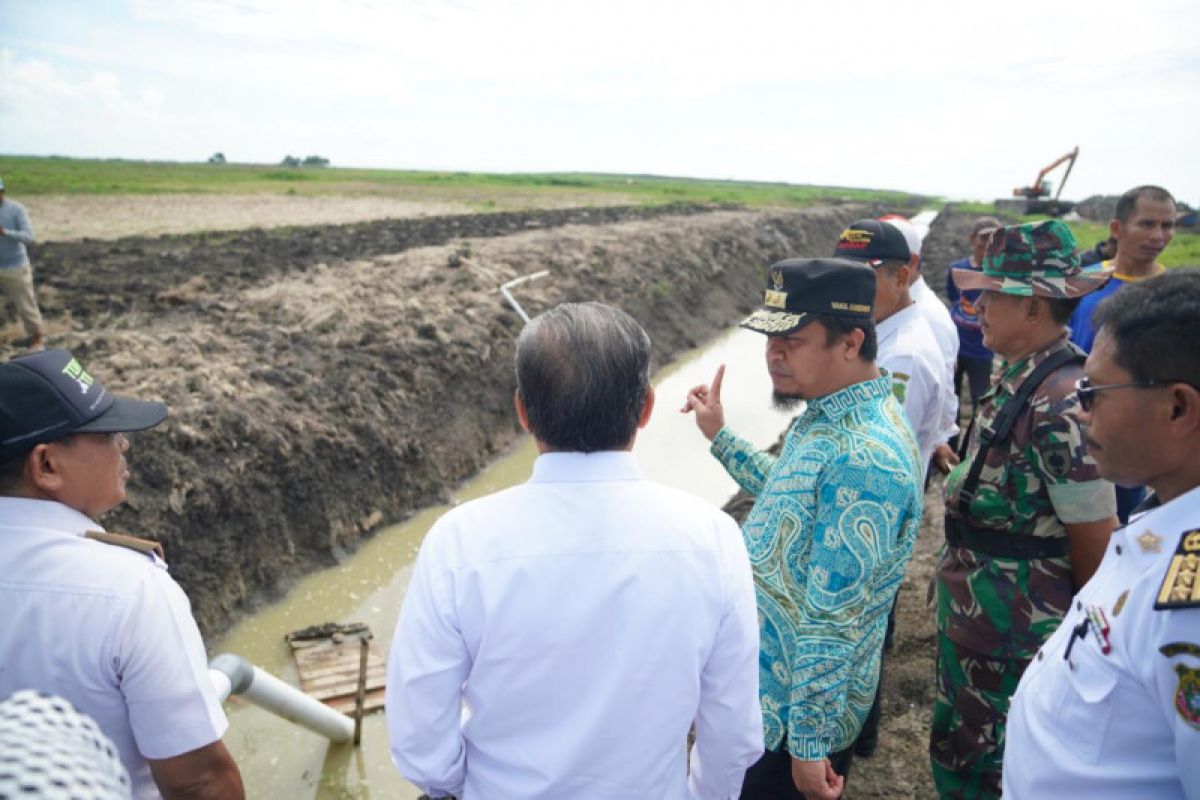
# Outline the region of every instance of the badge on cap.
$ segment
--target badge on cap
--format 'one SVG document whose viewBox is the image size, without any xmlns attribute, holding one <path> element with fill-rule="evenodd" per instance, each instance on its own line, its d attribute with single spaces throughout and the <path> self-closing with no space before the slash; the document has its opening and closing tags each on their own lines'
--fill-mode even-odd
<svg viewBox="0 0 1200 800">
<path fill-rule="evenodd" d="M 1171 560 L 1166 574 L 1160 587 L 1154 609 L 1159 610 L 1193 607 L 1200 607 L 1200 581 L 1197 576 L 1200 571 L 1200 528 L 1182 533 L 1176 552 Z"/>
</svg>

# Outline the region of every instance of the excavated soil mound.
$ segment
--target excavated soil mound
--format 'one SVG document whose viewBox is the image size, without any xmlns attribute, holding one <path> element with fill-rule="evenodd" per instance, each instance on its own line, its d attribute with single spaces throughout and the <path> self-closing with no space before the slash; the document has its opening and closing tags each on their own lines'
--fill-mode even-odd
<svg viewBox="0 0 1200 800">
<path fill-rule="evenodd" d="M 566 300 L 601 300 L 624 308 L 644 324 L 654 341 L 657 366 L 729 325 L 754 304 L 766 265 L 784 256 L 825 254 L 844 224 L 872 210 L 850 207 L 781 211 L 594 209 L 380 222 L 333 227 L 44 245 L 33 253 L 54 345 L 70 348 L 115 391 L 168 402 L 172 414 L 159 430 L 133 437 L 129 502 L 105 521 L 115 529 L 159 538 L 207 636 L 218 634 L 238 614 L 285 589 L 295 577 L 336 560 L 378 524 L 402 519 L 478 470 L 514 436 L 511 357 L 521 322 L 496 291 L 499 283 L 544 268 L 551 276 L 516 290 L 531 314 Z"/>
</svg>

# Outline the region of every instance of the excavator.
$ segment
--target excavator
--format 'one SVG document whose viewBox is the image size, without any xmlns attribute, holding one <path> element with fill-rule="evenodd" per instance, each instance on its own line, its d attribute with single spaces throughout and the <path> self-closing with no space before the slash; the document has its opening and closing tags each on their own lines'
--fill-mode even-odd
<svg viewBox="0 0 1200 800">
<path fill-rule="evenodd" d="M 1061 192 L 1069 176 L 1079 152 L 1077 145 L 1073 150 L 1056 159 L 1041 169 L 1033 183 L 1028 186 L 1018 187 L 1013 190 L 1013 197 L 1025 198 L 1026 202 L 1024 214 L 1046 214 L 1053 217 L 1059 217 L 1074 208 L 1074 203 L 1060 199 Z M 1051 199 L 1052 184 L 1044 177 L 1063 163 L 1067 164 L 1066 171 Z"/>
</svg>

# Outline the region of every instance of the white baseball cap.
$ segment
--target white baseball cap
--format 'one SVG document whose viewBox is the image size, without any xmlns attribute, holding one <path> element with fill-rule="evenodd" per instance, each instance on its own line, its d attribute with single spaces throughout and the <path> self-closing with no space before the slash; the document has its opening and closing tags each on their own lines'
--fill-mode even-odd
<svg viewBox="0 0 1200 800">
<path fill-rule="evenodd" d="M 880 221 L 889 223 L 899 230 L 903 235 L 911 253 L 919 256 L 921 252 L 922 238 L 916 227 L 907 219 L 898 215 L 886 215 L 880 218 Z"/>
</svg>

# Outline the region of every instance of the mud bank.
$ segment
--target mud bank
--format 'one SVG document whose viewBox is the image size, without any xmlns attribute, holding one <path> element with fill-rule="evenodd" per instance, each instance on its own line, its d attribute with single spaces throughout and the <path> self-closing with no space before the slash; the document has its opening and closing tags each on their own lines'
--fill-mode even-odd
<svg viewBox="0 0 1200 800">
<path fill-rule="evenodd" d="M 52 332 L 52 344 L 73 349 L 116 391 L 167 401 L 172 414 L 159 430 L 133 438 L 129 503 L 104 521 L 109 527 L 163 540 L 172 571 L 187 591 L 205 635 L 219 634 L 240 613 L 284 590 L 296 576 L 334 562 L 380 524 L 403 519 L 476 471 L 513 438 L 511 355 L 520 322 L 495 289 L 500 282 L 543 268 L 552 275 L 517 291 L 531 314 L 564 300 L 596 299 L 619 305 L 643 322 L 653 338 L 658 366 L 732 323 L 755 303 L 766 264 L 785 256 L 825 254 L 845 223 L 872 210 L 848 207 L 768 212 L 699 210 L 600 224 L 550 224 L 560 212 L 533 213 L 533 226 L 501 214 L 486 224 L 523 231 L 493 238 L 468 237 L 452 226 L 437 245 L 411 248 L 412 238 L 363 244 L 362 228 L 242 232 L 217 241 L 208 236 L 46 246 L 36 254 Z"/>
</svg>

